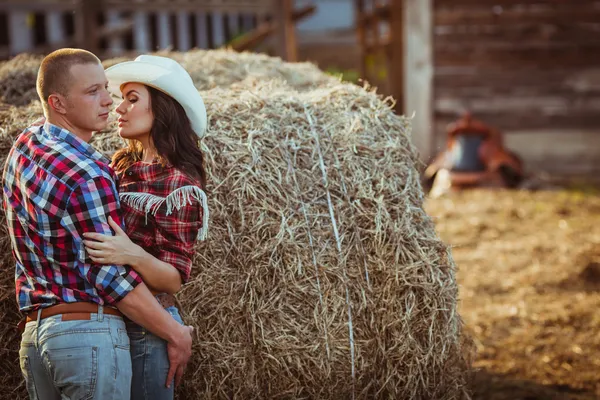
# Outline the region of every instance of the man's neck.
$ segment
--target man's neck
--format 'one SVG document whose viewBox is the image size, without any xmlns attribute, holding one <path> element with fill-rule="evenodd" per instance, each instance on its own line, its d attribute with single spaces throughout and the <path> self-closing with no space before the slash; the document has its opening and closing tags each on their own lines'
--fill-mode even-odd
<svg viewBox="0 0 600 400">
<path fill-rule="evenodd" d="M 86 142 L 89 142 L 92 136 L 92 131 L 87 131 L 79 129 L 61 115 L 51 115 L 46 118 L 47 122 L 56 126 L 63 129 L 67 130 L 72 133 L 80 139 Z"/>
</svg>

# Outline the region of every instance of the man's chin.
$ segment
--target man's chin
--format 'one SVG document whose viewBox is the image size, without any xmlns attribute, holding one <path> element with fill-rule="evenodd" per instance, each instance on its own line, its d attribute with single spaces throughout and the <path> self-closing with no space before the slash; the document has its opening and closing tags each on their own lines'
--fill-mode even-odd
<svg viewBox="0 0 600 400">
<path fill-rule="evenodd" d="M 101 123 L 96 125 L 93 130 L 94 133 L 106 130 L 108 126 L 108 123 Z"/>
</svg>

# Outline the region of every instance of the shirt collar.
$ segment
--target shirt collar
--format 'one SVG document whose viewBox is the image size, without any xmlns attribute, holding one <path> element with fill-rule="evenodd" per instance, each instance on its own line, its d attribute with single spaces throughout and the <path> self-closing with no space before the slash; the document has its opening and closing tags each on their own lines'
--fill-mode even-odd
<svg viewBox="0 0 600 400">
<path fill-rule="evenodd" d="M 164 166 L 161 162 L 157 161 L 150 163 L 139 161 L 132 164 L 127 170 L 125 174 L 131 176 L 135 176 L 142 180 L 149 180 L 154 179 L 162 174 L 166 173 L 170 173 L 172 166 L 168 164 Z"/>
<path fill-rule="evenodd" d="M 43 131 L 67 143 L 76 149 L 76 150 L 94 160 L 108 164 L 111 162 L 104 155 L 95 149 L 88 143 L 84 141 L 68 130 L 57 126 L 46 121 L 43 126 Z"/>
</svg>

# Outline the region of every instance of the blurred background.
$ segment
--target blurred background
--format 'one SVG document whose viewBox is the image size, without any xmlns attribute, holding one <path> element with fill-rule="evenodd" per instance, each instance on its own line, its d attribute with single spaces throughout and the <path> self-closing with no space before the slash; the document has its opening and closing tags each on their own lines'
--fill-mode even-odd
<svg viewBox="0 0 600 400">
<path fill-rule="evenodd" d="M 600 399 L 600 189 L 600 0 L 170 0 L 0 0 L 0 60 L 8 60 L 22 53 L 44 54 L 59 47 L 73 46 L 87 48 L 105 59 L 163 50 L 183 51 L 228 47 L 238 51 L 264 52 L 292 62 L 311 61 L 328 73 L 357 84 L 374 86 L 382 96 L 392 96 L 395 111 L 412 118 L 412 139 L 421 156 L 424 188 L 431 191 L 425 205 L 443 239 L 453 247 L 461 290 L 461 313 L 478 349 L 473 376 L 474 397 L 478 399 Z"/>
<path fill-rule="evenodd" d="M 590 0 L 266 0 L 157 1 L 153 0 L 1 0 L 0 5 L 0 60 L 22 53 L 45 53 L 58 47 L 73 46 L 88 48 L 104 58 L 167 49 L 183 51 L 224 47 L 270 53 L 291 61 L 313 61 L 323 70 L 358 84 L 364 78 L 381 93 L 396 98 L 398 112 L 413 117 L 414 141 L 426 164 L 447 147 L 448 125 L 468 112 L 489 126 L 501 132 L 503 144 L 521 158 L 527 171 L 548 178 L 582 178 L 598 181 L 600 148 L 599 126 L 600 96 L 600 2 Z"/>
</svg>

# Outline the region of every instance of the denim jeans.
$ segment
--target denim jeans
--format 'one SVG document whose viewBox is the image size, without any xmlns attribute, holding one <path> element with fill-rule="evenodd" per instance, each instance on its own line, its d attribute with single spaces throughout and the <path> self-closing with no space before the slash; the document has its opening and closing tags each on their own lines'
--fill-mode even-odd
<svg viewBox="0 0 600 400">
<path fill-rule="evenodd" d="M 169 362 L 167 354 L 167 342 L 159 337 L 151 333 L 147 330 L 131 321 L 127 319 L 126 324 L 131 346 L 131 359 L 133 375 L 131 389 L 131 400 L 172 400 L 174 396 L 174 385 L 172 381 L 169 389 L 166 386 L 166 381 L 169 368 Z M 171 314 L 176 321 L 183 325 L 183 323 L 177 308 L 173 306 L 164 309 Z"/>
<path fill-rule="evenodd" d="M 59 400 L 64 399 L 79 400 L 83 399 L 116 400 L 129 399 L 132 372 L 131 368 L 130 345 L 124 320 L 120 317 L 104 314 L 101 305 L 97 313 L 93 313 L 90 320 L 62 321 L 62 314 L 27 323 L 22 336 L 20 352 L 20 364 L 30 399 L 35 400 Z"/>
</svg>

